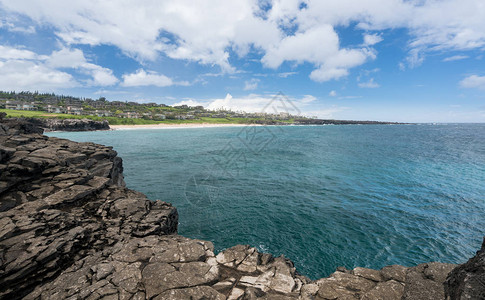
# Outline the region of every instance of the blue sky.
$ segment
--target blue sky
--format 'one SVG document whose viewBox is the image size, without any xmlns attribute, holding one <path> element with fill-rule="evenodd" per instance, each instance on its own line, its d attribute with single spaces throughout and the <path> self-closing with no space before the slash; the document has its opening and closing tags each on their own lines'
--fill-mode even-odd
<svg viewBox="0 0 485 300">
<path fill-rule="evenodd" d="M 300 0 L 262 1 L 185 0 L 171 1 L 100 1 L 88 0 L 56 1 L 0 0 L 0 90 L 34 90 L 95 98 L 103 96 L 110 100 L 199 105 L 214 109 L 223 107 L 235 110 L 259 111 L 279 92 L 285 94 L 304 115 L 324 118 L 418 122 L 485 122 L 485 3 L 481 0 L 404 1 L 400 0 L 374 0 L 304 1 Z"/>
</svg>

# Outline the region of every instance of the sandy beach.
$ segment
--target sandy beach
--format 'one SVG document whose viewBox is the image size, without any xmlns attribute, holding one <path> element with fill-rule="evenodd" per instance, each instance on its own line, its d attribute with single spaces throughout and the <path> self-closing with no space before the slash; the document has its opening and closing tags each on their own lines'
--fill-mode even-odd
<svg viewBox="0 0 485 300">
<path fill-rule="evenodd" d="M 157 124 L 135 125 L 110 125 L 111 130 L 125 130 L 148 129 L 165 129 L 188 128 L 201 128 L 222 127 L 233 127 L 256 126 L 263 126 L 259 124 L 222 124 L 200 123 L 193 123 L 171 124 L 165 124 Z"/>
</svg>

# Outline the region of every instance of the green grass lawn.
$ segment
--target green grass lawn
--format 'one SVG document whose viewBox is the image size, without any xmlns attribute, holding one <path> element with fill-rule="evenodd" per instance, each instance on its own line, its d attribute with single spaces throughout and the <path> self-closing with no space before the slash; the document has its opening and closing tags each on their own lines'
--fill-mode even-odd
<svg viewBox="0 0 485 300">
<path fill-rule="evenodd" d="M 81 116 L 66 114 L 55 114 L 42 111 L 28 111 L 14 110 L 0 109 L 0 112 L 3 112 L 7 113 L 7 117 L 15 117 L 38 118 L 48 118 L 71 119 L 81 119 L 85 118 L 97 121 L 107 120 L 110 125 L 129 125 L 164 124 L 184 124 L 188 123 L 197 124 L 203 123 L 218 124 L 249 124 L 260 119 L 254 118 L 214 118 L 204 117 L 194 120 L 169 120 L 159 121 L 140 119 L 133 119 L 113 117 Z"/>
</svg>

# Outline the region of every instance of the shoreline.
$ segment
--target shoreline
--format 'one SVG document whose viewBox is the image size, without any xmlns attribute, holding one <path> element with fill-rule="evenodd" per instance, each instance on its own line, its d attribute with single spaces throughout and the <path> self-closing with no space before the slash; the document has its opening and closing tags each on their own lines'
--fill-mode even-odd
<svg viewBox="0 0 485 300">
<path fill-rule="evenodd" d="M 170 299 L 240 299 L 245 295 L 254 299 L 332 299 L 340 298 L 365 299 L 478 299 L 484 293 L 482 284 L 485 243 L 475 256 L 463 265 L 431 262 L 409 267 L 398 265 L 388 265 L 379 270 L 359 267 L 348 269 L 341 267 L 327 277 L 313 280 L 298 273 L 293 262 L 283 256 L 276 257 L 248 245 L 237 245 L 215 254 L 212 242 L 178 236 L 179 215 L 176 208 L 167 202 L 150 200 L 143 194 L 125 187 L 122 159 L 112 147 L 91 143 L 78 143 L 65 139 L 44 137 L 39 127 L 31 126 L 25 121 L 8 120 L 4 123 L 0 121 L 0 171 L 6 171 L 0 179 L 0 195 L 2 199 L 0 245 L 6 259 L 0 260 L 0 298 L 21 299 L 59 298 Z"/>
<path fill-rule="evenodd" d="M 130 125 L 109 125 L 110 130 L 125 130 L 148 129 L 165 129 L 188 128 L 204 128 L 227 127 L 235 127 L 256 126 L 264 126 L 260 124 L 238 124 L 234 123 L 228 124 L 224 123 L 222 124 L 200 123 L 190 123 L 170 124 L 166 124 L 162 123 L 160 124 L 152 124 Z"/>
</svg>

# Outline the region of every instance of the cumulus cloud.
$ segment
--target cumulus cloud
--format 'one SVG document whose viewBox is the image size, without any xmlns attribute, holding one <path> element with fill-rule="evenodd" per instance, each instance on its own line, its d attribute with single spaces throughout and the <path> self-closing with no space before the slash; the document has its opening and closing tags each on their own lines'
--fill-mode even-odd
<svg viewBox="0 0 485 300">
<path fill-rule="evenodd" d="M 70 68 L 79 70 L 82 73 L 92 77 L 87 83 L 88 85 L 101 86 L 108 86 L 116 84 L 118 80 L 113 74 L 112 70 L 88 62 L 83 53 L 80 49 L 71 49 L 65 48 L 53 52 L 47 59 L 45 64 L 53 68 Z"/>
<path fill-rule="evenodd" d="M 67 45 L 85 44 L 90 45 L 114 45 L 130 56 L 140 61 L 155 60 L 162 54 L 170 58 L 195 62 L 207 65 L 217 65 L 226 73 L 236 71 L 229 61 L 231 50 L 242 58 L 253 50 L 262 56 L 261 61 L 265 67 L 276 69 L 286 61 L 312 64 L 314 68 L 309 77 L 316 81 L 326 81 L 341 78 L 349 74 L 349 70 L 375 58 L 377 53 L 371 48 L 382 40 L 381 32 L 388 29 L 405 28 L 410 36 L 408 43 L 409 56 L 405 61 L 409 67 L 419 66 L 429 52 L 481 49 L 485 46 L 485 11 L 482 0 L 411 1 L 403 0 L 380 0 L 358 1 L 352 0 L 318 1 L 306 1 L 304 10 L 300 8 L 301 0 L 275 0 L 263 9 L 257 0 L 147 1 L 124 0 L 122 5 L 114 1 L 78 0 L 64 1 L 0 0 L 4 14 L 26 16 L 40 26 L 48 25 L 55 30 L 55 34 Z M 360 45 L 340 46 L 338 34 L 334 31 L 337 26 L 352 27 L 362 31 L 364 42 Z"/>
<path fill-rule="evenodd" d="M 282 94 L 272 95 L 267 95 L 251 94 L 240 97 L 234 97 L 229 93 L 223 98 L 207 100 L 206 108 L 213 110 L 224 109 L 228 109 L 234 111 L 242 111 L 256 113 L 264 112 L 269 113 L 276 113 L 287 112 L 294 115 L 298 115 L 301 114 L 301 109 L 311 102 L 317 100 L 313 95 L 306 95 L 301 98 L 289 98 Z"/>
<path fill-rule="evenodd" d="M 374 52 L 368 48 L 356 49 L 341 49 L 339 45 L 339 38 L 333 27 L 327 24 L 319 27 L 310 29 L 285 38 L 278 44 L 268 49 L 262 60 L 264 65 L 271 68 L 277 68 L 285 61 L 294 61 L 298 63 L 310 62 L 319 68 L 311 72 L 310 78 L 316 81 L 322 82 L 340 78 L 349 74 L 348 69 L 362 64 L 368 59 L 376 58 Z"/>
<path fill-rule="evenodd" d="M 337 96 L 337 92 L 334 90 L 333 90 L 329 92 L 329 96 L 332 97 L 336 97 Z"/>
<path fill-rule="evenodd" d="M 335 118 L 337 113 L 344 111 L 350 108 L 346 107 L 336 106 L 331 106 L 329 107 L 320 109 L 312 110 L 305 111 L 304 114 L 309 117 L 316 117 L 322 119 L 331 119 Z"/>
<path fill-rule="evenodd" d="M 187 100 L 185 100 L 177 102 L 173 104 L 172 105 L 172 106 L 176 106 L 185 105 L 192 107 L 199 106 L 206 106 L 207 104 L 207 102 L 199 101 L 191 99 Z"/>
<path fill-rule="evenodd" d="M 376 44 L 382 41 L 383 39 L 380 35 L 376 34 L 365 34 L 364 37 L 364 45 L 366 45 L 371 46 Z"/>
<path fill-rule="evenodd" d="M 126 87 L 143 86 L 152 86 L 165 87 L 175 85 L 189 85 L 189 83 L 185 81 L 181 82 L 175 82 L 170 78 L 162 74 L 158 74 L 157 72 L 151 71 L 146 72 L 144 69 L 140 69 L 135 72 L 136 73 L 126 74 L 123 75 L 123 81 L 121 85 Z"/>
<path fill-rule="evenodd" d="M 35 62 L 23 60 L 10 60 L 4 62 L 0 60 L 0 90 L 14 90 L 18 91 L 27 90 L 53 90 L 61 87 L 66 88 L 77 86 L 77 84 L 71 75 L 67 73 L 49 68 L 44 65 L 35 63 Z"/>
<path fill-rule="evenodd" d="M 374 78 L 370 78 L 369 81 L 365 82 L 362 82 L 358 83 L 358 86 L 361 88 L 376 88 L 380 87 L 380 85 L 374 81 Z"/>
<path fill-rule="evenodd" d="M 485 76 L 471 75 L 467 77 L 460 81 L 460 86 L 464 88 L 477 88 L 483 90 L 485 90 Z"/>
<path fill-rule="evenodd" d="M 37 54 L 31 51 L 12 47 L 4 46 L 0 45 L 0 59 L 4 60 L 19 59 L 33 59 L 37 58 Z"/>
<path fill-rule="evenodd" d="M 32 25 L 28 25 L 24 26 L 20 20 L 14 16 L 10 14 L 11 15 L 0 15 L 0 28 L 6 29 L 7 31 L 17 33 L 28 34 L 32 34 L 36 33 L 36 28 Z"/>
<path fill-rule="evenodd" d="M 170 86 L 173 85 L 173 81 L 167 76 L 150 71 L 147 73 L 144 69 L 140 69 L 136 72 L 131 74 L 125 74 L 121 77 L 123 77 L 123 81 L 122 85 L 127 87 L 134 86 L 148 86 L 152 85 L 160 87 Z"/>
<path fill-rule="evenodd" d="M 248 80 L 250 81 L 245 81 L 244 91 L 245 90 L 254 90 L 258 88 L 258 84 L 260 80 L 256 79 L 252 78 L 254 79 Z"/>
<path fill-rule="evenodd" d="M 68 88 L 82 85 L 82 83 L 74 79 L 72 75 L 63 70 L 68 68 L 90 77 L 84 81 L 84 85 L 99 86 L 107 86 L 115 84 L 118 80 L 113 74 L 111 70 L 88 62 L 81 50 L 64 48 L 58 51 L 54 51 L 49 55 L 39 55 L 32 51 L 19 48 L 0 45 L 0 63 L 1 83 L 3 89 L 26 90 L 36 89 L 45 90 L 52 90 L 58 88 Z"/>
<path fill-rule="evenodd" d="M 304 104 L 307 104 L 315 101 L 318 99 L 315 96 L 311 95 L 306 95 L 300 100 L 298 101 Z"/>
<path fill-rule="evenodd" d="M 118 80 L 113 74 L 112 70 L 92 64 L 88 64 L 86 70 L 87 73 L 91 76 L 92 76 L 92 79 L 88 81 L 89 86 L 90 85 L 99 86 L 110 86 L 115 84 L 119 81 Z"/>
</svg>

